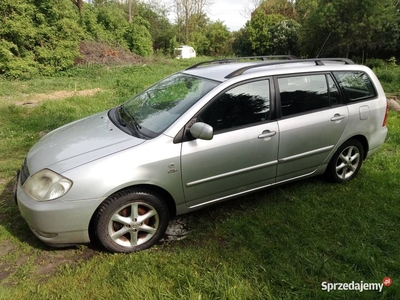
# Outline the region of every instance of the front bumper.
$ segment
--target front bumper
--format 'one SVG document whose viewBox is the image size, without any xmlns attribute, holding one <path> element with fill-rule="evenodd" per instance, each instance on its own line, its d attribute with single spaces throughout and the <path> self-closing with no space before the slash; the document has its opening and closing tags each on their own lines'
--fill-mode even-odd
<svg viewBox="0 0 400 300">
<path fill-rule="evenodd" d="M 22 216 L 28 224 L 32 231 L 40 240 L 49 245 L 56 247 L 60 247 L 72 245 L 90 243 L 89 232 L 89 225 L 93 214 L 104 198 L 72 201 L 64 201 L 60 198 L 55 200 L 39 202 L 32 199 L 26 194 L 22 188 L 19 172 L 16 179 L 15 198 Z"/>
</svg>

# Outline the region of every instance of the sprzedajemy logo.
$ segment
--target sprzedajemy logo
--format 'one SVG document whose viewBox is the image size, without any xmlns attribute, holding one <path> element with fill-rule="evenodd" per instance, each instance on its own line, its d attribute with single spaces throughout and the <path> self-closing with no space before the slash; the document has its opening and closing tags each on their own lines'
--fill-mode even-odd
<svg viewBox="0 0 400 300">
<path fill-rule="evenodd" d="M 325 281 L 321 283 L 321 289 L 328 292 L 335 291 L 357 291 L 361 292 L 366 291 L 377 291 L 382 292 L 384 286 L 389 287 L 392 283 L 392 279 L 389 277 L 385 277 L 382 281 L 382 283 L 369 283 L 361 281 L 359 282 L 351 281 L 353 282 L 343 283 L 335 283 L 327 282 Z"/>
</svg>

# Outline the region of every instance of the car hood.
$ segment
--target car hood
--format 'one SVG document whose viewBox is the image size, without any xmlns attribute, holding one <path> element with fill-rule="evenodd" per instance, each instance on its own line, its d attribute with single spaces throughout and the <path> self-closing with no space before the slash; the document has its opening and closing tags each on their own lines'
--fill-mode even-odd
<svg viewBox="0 0 400 300">
<path fill-rule="evenodd" d="M 112 123 L 108 117 L 107 112 L 102 112 L 63 126 L 49 133 L 40 139 L 30 150 L 27 157 L 28 164 L 31 175 L 44 168 L 48 168 L 61 173 L 86 163 L 140 144 L 146 140 L 134 137 L 122 131 Z"/>
</svg>

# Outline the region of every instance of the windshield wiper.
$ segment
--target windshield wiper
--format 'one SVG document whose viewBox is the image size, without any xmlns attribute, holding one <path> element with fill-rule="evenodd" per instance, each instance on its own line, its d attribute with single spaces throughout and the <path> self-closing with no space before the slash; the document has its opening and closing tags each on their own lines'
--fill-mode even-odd
<svg viewBox="0 0 400 300">
<path fill-rule="evenodd" d="M 122 115 L 123 111 L 123 105 L 121 105 L 118 110 L 118 112 L 119 120 L 122 126 L 126 127 L 127 125 Z"/>
<path fill-rule="evenodd" d="M 136 120 L 134 116 L 125 108 L 123 104 L 119 107 L 120 122 L 125 128 L 127 125 L 126 121 L 125 123 L 125 117 L 124 119 L 123 114 L 129 117 L 130 121 L 131 121 L 130 123 L 134 125 L 134 129 L 140 134 L 140 131 L 142 128 Z"/>
</svg>

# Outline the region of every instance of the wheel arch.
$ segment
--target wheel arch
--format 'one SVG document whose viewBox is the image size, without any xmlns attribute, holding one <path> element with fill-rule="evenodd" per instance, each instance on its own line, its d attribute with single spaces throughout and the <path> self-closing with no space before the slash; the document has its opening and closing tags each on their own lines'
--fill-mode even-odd
<svg viewBox="0 0 400 300">
<path fill-rule="evenodd" d="M 352 139 L 356 139 L 357 140 L 362 144 L 364 152 L 364 155 L 363 160 L 365 160 L 367 156 L 369 149 L 369 145 L 368 141 L 366 137 L 362 135 L 356 135 L 346 140 L 343 144 Z"/>
<path fill-rule="evenodd" d="M 137 185 L 134 185 L 122 188 L 122 189 L 116 191 L 101 202 L 93 213 L 89 224 L 89 228 L 88 228 L 90 240 L 90 241 L 95 243 L 96 239 L 94 235 L 94 220 L 96 213 L 103 202 L 107 199 L 113 195 L 122 191 L 134 188 L 139 189 L 141 189 L 160 195 L 167 205 L 170 217 L 171 218 L 175 217 L 176 215 L 176 205 L 174 200 L 172 196 L 169 192 L 162 188 L 161 187 L 149 184 L 141 184 Z"/>
</svg>

